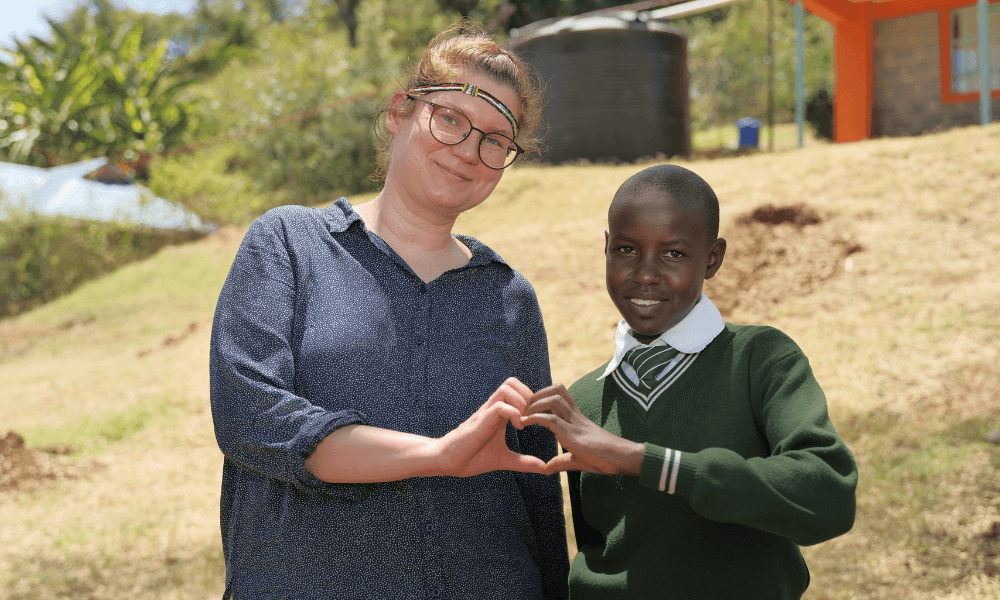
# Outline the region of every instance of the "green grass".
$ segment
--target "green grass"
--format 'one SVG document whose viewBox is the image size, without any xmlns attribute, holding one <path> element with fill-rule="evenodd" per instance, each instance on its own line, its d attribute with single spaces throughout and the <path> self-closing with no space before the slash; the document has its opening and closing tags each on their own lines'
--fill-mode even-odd
<svg viewBox="0 0 1000 600">
<path fill-rule="evenodd" d="M 172 403 L 166 396 L 147 400 L 128 406 L 124 409 L 101 414 L 85 414 L 69 420 L 51 419 L 59 422 L 53 425 L 41 425 L 25 429 L 20 432 L 29 446 L 36 447 L 52 447 L 63 443 L 76 451 L 86 450 L 90 453 L 99 452 L 110 443 L 121 442 L 141 432 L 151 423 L 169 416 L 172 410 Z"/>
<path fill-rule="evenodd" d="M 692 147 L 695 153 L 723 149 L 732 150 L 738 146 L 739 138 L 739 131 L 735 123 L 731 124 L 721 125 L 692 133 Z M 774 127 L 774 151 L 781 151 L 789 150 L 798 148 L 798 127 L 793 123 L 777 123 Z M 762 123 L 758 135 L 758 148 L 764 152 L 770 149 L 770 131 L 766 123 Z M 816 138 L 810 126 L 806 123 L 803 133 L 803 146 L 809 146 L 826 143 Z"/>
</svg>

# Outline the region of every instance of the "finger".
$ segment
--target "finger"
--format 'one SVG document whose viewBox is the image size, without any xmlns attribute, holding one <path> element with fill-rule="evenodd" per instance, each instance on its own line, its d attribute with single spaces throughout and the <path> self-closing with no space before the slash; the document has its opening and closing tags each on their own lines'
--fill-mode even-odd
<svg viewBox="0 0 1000 600">
<path fill-rule="evenodd" d="M 520 382 L 514 378 L 510 378 L 498 387 L 486 404 L 490 405 L 497 402 L 505 402 L 517 408 L 523 414 L 527 407 L 527 396 L 518 388 L 523 387 L 530 396 L 530 391 Z"/>
<path fill-rule="evenodd" d="M 498 402 L 489 408 L 489 412 L 492 416 L 491 419 L 494 425 L 498 425 L 503 424 L 508 421 L 517 429 L 523 429 L 524 425 L 521 422 L 521 411 L 515 407 L 505 402 Z"/>
<path fill-rule="evenodd" d="M 510 377 L 504 382 L 512 388 L 525 399 L 529 398 L 532 394 L 531 389 L 525 384 L 515 377 Z"/>
<path fill-rule="evenodd" d="M 529 404 L 531 404 L 539 400 L 550 396 L 559 394 L 558 389 L 562 384 L 554 384 L 541 389 L 531 395 L 528 400 Z"/>
<path fill-rule="evenodd" d="M 566 388 L 560 383 L 552 386 L 557 394 L 566 402 L 566 405 L 574 409 L 576 408 L 575 402 L 572 396 Z"/>
<path fill-rule="evenodd" d="M 500 469 L 507 470 L 543 474 L 547 463 L 536 457 L 531 455 L 524 455 L 509 451 L 502 456 L 500 462 Z"/>
<path fill-rule="evenodd" d="M 522 426 L 537 425 L 547 428 L 555 434 L 558 441 L 564 431 L 566 422 L 557 415 L 547 413 L 538 413 L 522 416 L 519 420 Z"/>
<path fill-rule="evenodd" d="M 567 404 L 566 399 L 561 396 L 555 395 L 540 399 L 532 403 L 528 408 L 527 415 L 549 412 L 556 415 L 565 421 L 569 422 L 572 418 L 573 412 L 571 407 Z"/>
<path fill-rule="evenodd" d="M 567 389 L 561 384 L 558 383 L 542 389 L 532 395 L 528 400 L 529 406 L 537 402 L 553 396 L 557 396 L 564 399 L 569 406 L 575 407 L 575 403 Z"/>
<path fill-rule="evenodd" d="M 555 456 L 545 464 L 544 474 L 551 475 L 562 471 L 579 470 L 583 470 L 577 462 L 573 454 L 568 452 L 564 452 Z"/>
</svg>

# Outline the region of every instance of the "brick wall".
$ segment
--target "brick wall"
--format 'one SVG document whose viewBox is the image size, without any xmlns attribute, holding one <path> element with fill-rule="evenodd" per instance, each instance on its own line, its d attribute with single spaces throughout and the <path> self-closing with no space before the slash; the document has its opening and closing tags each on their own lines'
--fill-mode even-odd
<svg viewBox="0 0 1000 600">
<path fill-rule="evenodd" d="M 874 105 L 872 119 L 872 136 L 904 136 L 961 126 L 974 125 L 980 123 L 979 100 L 954 104 L 943 104 L 941 100 L 941 74 L 938 11 L 875 22 Z M 993 120 L 1000 120 L 1000 98 L 993 98 Z"/>
</svg>

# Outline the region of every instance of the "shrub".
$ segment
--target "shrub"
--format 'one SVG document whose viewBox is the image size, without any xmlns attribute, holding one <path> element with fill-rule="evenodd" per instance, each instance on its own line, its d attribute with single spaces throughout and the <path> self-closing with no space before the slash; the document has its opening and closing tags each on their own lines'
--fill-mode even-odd
<svg viewBox="0 0 1000 600">
<path fill-rule="evenodd" d="M 51 218 L 30 214 L 15 214 L 0 222 L 0 318 L 13 316 L 67 293 L 86 281 L 111 271 L 129 262 L 150 256 L 167 244 L 184 242 L 199 238 L 201 234 L 118 224 L 79 220 L 62 217 Z"/>
<path fill-rule="evenodd" d="M 807 100 L 805 110 L 805 118 L 812 126 L 817 136 L 832 141 L 833 139 L 833 100 L 829 91 L 824 87 L 817 90 L 810 95 Z"/>
<path fill-rule="evenodd" d="M 246 168 L 241 149 L 242 141 L 232 141 L 196 150 L 190 153 L 179 153 L 154 159 L 149 165 L 151 176 L 150 189 L 158 196 L 181 204 L 196 214 L 204 221 L 221 225 L 230 224 L 246 224 L 267 210 L 284 202 L 279 193 L 263 190 L 263 179 L 258 171 Z"/>
</svg>

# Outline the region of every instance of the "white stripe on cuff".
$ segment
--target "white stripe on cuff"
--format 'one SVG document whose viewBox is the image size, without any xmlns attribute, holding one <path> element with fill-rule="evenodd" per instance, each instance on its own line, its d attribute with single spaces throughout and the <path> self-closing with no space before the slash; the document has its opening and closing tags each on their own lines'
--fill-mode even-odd
<svg viewBox="0 0 1000 600">
<path fill-rule="evenodd" d="M 680 466 L 681 453 L 678 449 L 674 454 L 673 466 L 670 479 L 669 489 L 667 490 L 669 494 L 674 494 Z M 663 481 L 664 475 L 661 475 L 661 489 L 662 491 Z M 666 465 L 664 468 L 664 474 L 665 474 Z"/>
<path fill-rule="evenodd" d="M 670 461 L 672 450 L 668 449 L 665 449 L 665 455 L 662 468 L 658 487 L 659 491 L 665 491 L 666 487 L 666 483 L 668 474 Z"/>
</svg>

